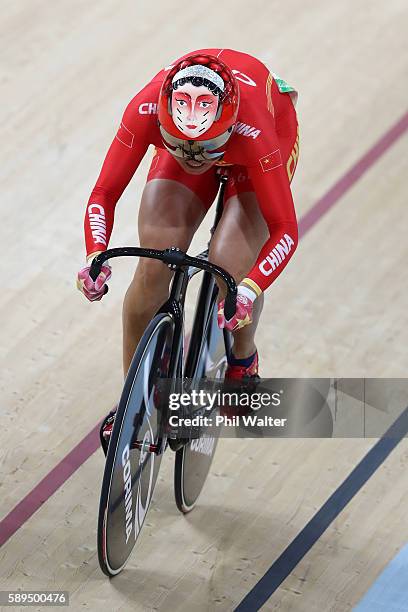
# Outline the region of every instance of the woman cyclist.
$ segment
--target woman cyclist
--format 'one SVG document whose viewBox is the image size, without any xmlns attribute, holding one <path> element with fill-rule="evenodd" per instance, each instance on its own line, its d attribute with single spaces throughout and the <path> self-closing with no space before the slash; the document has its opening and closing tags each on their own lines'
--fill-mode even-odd
<svg viewBox="0 0 408 612">
<path fill-rule="evenodd" d="M 258 375 L 258 357 L 254 337 L 263 306 L 263 294 L 284 269 L 296 249 L 298 238 L 296 218 L 290 185 L 299 158 L 298 127 L 295 108 L 297 94 L 287 83 L 272 73 L 261 61 L 250 55 L 229 49 L 205 49 L 187 54 L 159 73 L 132 99 L 125 111 L 119 128 L 106 156 L 101 172 L 87 204 L 85 218 L 85 234 L 87 263 L 78 273 L 77 286 L 90 301 L 101 300 L 111 273 L 110 265 L 105 265 L 95 282 L 89 277 L 90 261 L 100 252 L 107 249 L 113 226 L 116 205 L 151 143 L 155 149 L 140 205 L 138 223 L 140 247 L 161 249 L 175 245 L 186 252 L 194 234 L 214 200 L 219 186 L 218 173 L 228 171 L 228 177 L 223 215 L 212 238 L 208 259 L 227 270 L 238 283 L 237 311 L 233 318 L 226 322 L 223 310 L 223 289 L 220 285 L 219 326 L 231 329 L 233 336 L 233 349 L 228 358 L 227 378 L 239 379 Z M 125 296 L 123 308 L 123 367 L 126 374 L 136 347 L 148 322 L 167 297 L 172 272 L 155 260 L 141 259 Z"/>
</svg>

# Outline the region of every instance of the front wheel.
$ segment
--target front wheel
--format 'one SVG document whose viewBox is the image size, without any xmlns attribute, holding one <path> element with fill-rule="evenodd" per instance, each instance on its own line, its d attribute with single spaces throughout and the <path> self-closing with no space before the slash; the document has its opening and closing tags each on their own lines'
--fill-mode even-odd
<svg viewBox="0 0 408 612">
<path fill-rule="evenodd" d="M 174 320 L 170 315 L 162 313 L 155 316 L 146 329 L 140 341 L 130 366 L 118 407 L 113 427 L 105 464 L 100 501 L 98 525 L 98 556 L 101 569 L 107 576 L 114 576 L 122 570 L 128 559 L 139 535 L 151 501 L 166 441 L 162 420 L 166 417 L 167 412 L 160 409 L 160 380 L 169 378 L 169 366 L 174 334 Z"/>
</svg>

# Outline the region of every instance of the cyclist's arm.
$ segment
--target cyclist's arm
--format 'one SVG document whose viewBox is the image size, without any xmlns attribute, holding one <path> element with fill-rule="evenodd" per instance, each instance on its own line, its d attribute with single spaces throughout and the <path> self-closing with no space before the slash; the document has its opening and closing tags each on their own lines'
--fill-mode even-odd
<svg viewBox="0 0 408 612">
<path fill-rule="evenodd" d="M 269 170 L 268 163 L 272 166 L 280 161 L 273 158 L 248 169 L 251 180 L 255 190 L 262 214 L 268 226 L 270 235 L 263 247 L 254 266 L 244 281 L 258 294 L 266 290 L 284 269 L 293 255 L 298 243 L 298 229 L 290 185 L 285 166 L 281 165 Z"/>
<path fill-rule="evenodd" d="M 105 250 L 108 245 L 113 226 L 115 209 L 117 203 L 145 154 L 149 145 L 149 131 L 154 120 L 152 116 L 147 118 L 140 115 L 138 109 L 145 96 L 145 89 L 130 102 L 126 109 L 119 129 L 108 151 L 99 176 L 88 202 L 84 222 L 85 238 L 87 255 Z"/>
</svg>

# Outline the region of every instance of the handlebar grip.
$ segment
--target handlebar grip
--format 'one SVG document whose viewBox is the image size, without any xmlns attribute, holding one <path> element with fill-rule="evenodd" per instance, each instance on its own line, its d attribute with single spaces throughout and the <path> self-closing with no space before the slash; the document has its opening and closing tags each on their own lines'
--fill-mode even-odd
<svg viewBox="0 0 408 612">
<path fill-rule="evenodd" d="M 237 297 L 236 293 L 228 293 L 225 299 L 224 306 L 224 316 L 227 321 L 231 320 L 234 315 L 236 311 L 236 297 Z"/>
<path fill-rule="evenodd" d="M 96 256 L 92 261 L 89 274 L 90 274 L 91 279 L 95 282 L 101 271 L 102 266 L 102 262 L 98 261 L 99 256 Z"/>
<path fill-rule="evenodd" d="M 101 266 L 95 265 L 95 267 L 92 263 L 89 274 L 90 274 L 91 279 L 95 282 L 101 270 Z"/>
<path fill-rule="evenodd" d="M 92 280 L 95 282 L 101 271 L 102 266 L 104 262 L 99 262 L 99 258 L 100 256 L 99 255 L 93 259 L 91 265 L 89 274 Z M 106 295 L 109 290 L 108 286 L 106 284 L 104 290 L 104 295 Z"/>
</svg>

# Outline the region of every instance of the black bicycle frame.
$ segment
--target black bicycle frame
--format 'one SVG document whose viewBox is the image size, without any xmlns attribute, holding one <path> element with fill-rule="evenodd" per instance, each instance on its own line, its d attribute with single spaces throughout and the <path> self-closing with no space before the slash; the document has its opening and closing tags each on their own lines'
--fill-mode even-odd
<svg viewBox="0 0 408 612">
<path fill-rule="evenodd" d="M 227 290 L 224 309 L 226 319 L 231 319 L 235 313 L 236 307 L 237 286 L 233 277 L 222 268 L 208 261 L 208 248 L 196 257 L 189 256 L 177 247 L 171 247 L 165 250 L 147 249 L 136 247 L 120 247 L 107 250 L 101 253 L 92 260 L 90 275 L 93 280 L 97 278 L 104 262 L 115 257 L 130 256 L 136 256 L 160 260 L 175 272 L 171 285 L 169 297 L 158 311 L 172 314 L 175 322 L 174 342 L 176 349 L 172 351 L 169 367 L 169 372 L 173 375 L 175 374 L 181 378 L 181 372 L 177 371 L 181 362 L 179 358 L 182 347 L 183 333 L 183 316 L 185 296 L 188 284 L 192 277 L 199 271 L 204 271 L 204 276 L 201 286 L 193 327 L 202 343 L 205 336 L 205 326 L 207 325 L 210 306 L 216 283 L 214 277 L 220 278 L 225 284 Z M 217 199 L 216 212 L 211 234 L 213 234 L 222 215 L 224 195 L 227 177 L 223 175 L 220 179 L 220 191 Z M 195 340 L 190 348 L 189 355 L 185 368 L 185 376 L 190 377 L 196 359 L 201 349 L 201 343 Z"/>
</svg>

